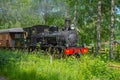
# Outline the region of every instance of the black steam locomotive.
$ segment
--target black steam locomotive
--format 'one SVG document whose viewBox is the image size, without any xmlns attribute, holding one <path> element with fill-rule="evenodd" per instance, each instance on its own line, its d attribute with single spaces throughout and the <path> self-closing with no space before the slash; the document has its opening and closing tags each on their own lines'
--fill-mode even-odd
<svg viewBox="0 0 120 80">
<path fill-rule="evenodd" d="M 0 47 L 15 48 L 26 48 L 30 50 L 28 51 L 33 51 L 34 49 L 39 48 L 45 50 L 50 48 L 56 50 L 61 51 L 59 52 L 64 52 L 64 54 L 70 55 L 78 53 L 86 53 L 88 52 L 88 48 L 81 47 L 77 46 L 78 40 L 78 36 L 77 32 L 73 29 L 72 28 L 70 23 L 71 23 L 69 19 L 66 19 L 65 22 L 66 25 L 64 29 L 59 30 L 58 27 L 54 26 L 39 25 L 31 26 L 33 27 L 23 28 L 14 28 L 2 30 L 0 30 Z"/>
<path fill-rule="evenodd" d="M 50 28 L 45 28 L 44 31 L 40 32 L 36 31 L 38 32 L 37 34 L 33 34 L 31 37 L 31 42 L 30 46 L 33 48 L 37 47 L 36 46 L 36 45 L 40 45 L 40 48 L 44 50 L 49 48 L 57 50 L 61 52 L 62 51 L 64 51 L 64 53 L 69 55 L 71 54 L 86 53 L 88 52 L 88 49 L 86 48 L 77 46 L 78 42 L 78 35 L 76 31 L 71 27 L 70 20 L 68 19 L 65 20 L 66 26 L 66 27 L 60 31 L 58 28 L 59 27 L 54 26 L 48 27 Z M 37 29 L 37 30 L 41 31 L 38 29 Z"/>
</svg>

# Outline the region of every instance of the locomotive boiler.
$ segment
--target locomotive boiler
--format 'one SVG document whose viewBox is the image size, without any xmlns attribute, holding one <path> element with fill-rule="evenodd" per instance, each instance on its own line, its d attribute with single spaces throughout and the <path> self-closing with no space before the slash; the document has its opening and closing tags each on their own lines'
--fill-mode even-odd
<svg viewBox="0 0 120 80">
<path fill-rule="evenodd" d="M 33 35 L 32 38 L 31 42 L 31 46 L 36 46 L 38 42 L 39 44 L 40 42 L 40 46 L 43 47 L 53 47 L 51 46 L 60 48 L 61 46 L 61 48 L 68 47 L 73 47 L 77 46 L 78 38 L 78 36 L 76 32 L 71 30 L 69 31 L 62 31 L 58 32 L 60 31 L 50 32 L 43 32 L 36 35 Z"/>
</svg>

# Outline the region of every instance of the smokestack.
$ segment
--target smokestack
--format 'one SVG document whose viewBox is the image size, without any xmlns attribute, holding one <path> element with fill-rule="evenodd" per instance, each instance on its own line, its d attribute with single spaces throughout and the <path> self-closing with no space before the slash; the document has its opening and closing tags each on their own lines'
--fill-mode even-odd
<svg viewBox="0 0 120 80">
<path fill-rule="evenodd" d="M 70 30 L 71 20 L 69 19 L 65 19 L 65 30 Z"/>
</svg>

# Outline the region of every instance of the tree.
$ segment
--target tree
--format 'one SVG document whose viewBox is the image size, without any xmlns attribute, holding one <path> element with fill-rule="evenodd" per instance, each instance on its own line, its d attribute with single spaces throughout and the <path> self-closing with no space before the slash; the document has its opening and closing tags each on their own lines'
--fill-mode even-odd
<svg viewBox="0 0 120 80">
<path fill-rule="evenodd" d="M 77 25 L 77 0 L 74 5 L 74 16 L 72 21 L 76 27 Z"/>
<path fill-rule="evenodd" d="M 113 49 L 114 45 L 113 40 L 114 42 L 114 35 L 113 37 L 114 31 L 114 0 L 111 0 L 111 19 L 110 32 L 110 48 L 109 55 L 110 59 L 113 59 L 114 55 L 113 57 Z"/>
<path fill-rule="evenodd" d="M 101 21 L 101 0 L 99 0 L 98 3 L 98 19 L 97 24 L 98 22 L 96 30 L 97 32 L 97 42 L 96 47 L 96 51 L 98 54 L 101 47 L 100 40 L 100 33 Z"/>
</svg>

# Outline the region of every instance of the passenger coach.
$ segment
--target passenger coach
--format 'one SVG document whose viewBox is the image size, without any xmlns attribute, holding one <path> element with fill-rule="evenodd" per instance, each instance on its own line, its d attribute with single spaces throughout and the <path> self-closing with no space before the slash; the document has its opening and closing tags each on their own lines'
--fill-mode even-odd
<svg viewBox="0 0 120 80">
<path fill-rule="evenodd" d="M 25 36 L 25 32 L 24 32 L 23 28 L 12 28 L 8 29 L 0 30 L 0 47 L 5 48 L 13 48 L 20 47 L 24 44 L 24 40 L 23 42 Z"/>
</svg>

